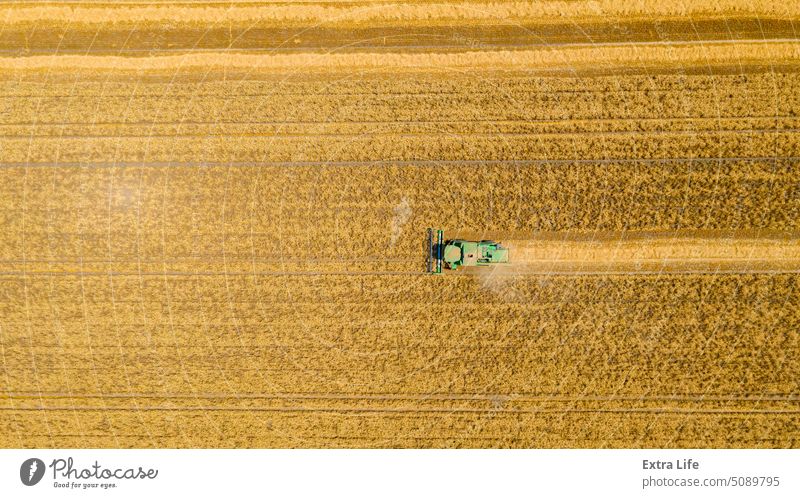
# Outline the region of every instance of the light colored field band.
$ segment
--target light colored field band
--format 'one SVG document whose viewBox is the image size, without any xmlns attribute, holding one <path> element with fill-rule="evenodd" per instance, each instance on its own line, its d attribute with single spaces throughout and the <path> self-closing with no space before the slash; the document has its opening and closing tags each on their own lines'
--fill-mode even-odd
<svg viewBox="0 0 800 498">
<path fill-rule="evenodd" d="M 144 58 L 108 56 L 55 55 L 0 58 L 0 70 L 65 70 L 168 71 L 198 68 L 259 71 L 319 69 L 323 70 L 380 69 L 406 69 L 427 70 L 445 68 L 537 69 L 618 66 L 701 66 L 727 63 L 746 64 L 796 63 L 800 58 L 800 42 L 777 40 L 749 43 L 717 43 L 621 44 L 590 45 L 515 51 L 486 51 L 478 52 L 409 54 L 405 53 L 379 54 L 348 53 L 344 54 L 255 54 L 220 52 L 192 53 Z"/>
<path fill-rule="evenodd" d="M 734 234 L 730 237 L 696 237 L 680 235 L 645 236 L 621 233 L 616 237 L 593 240 L 582 237 L 572 239 L 567 236 L 560 239 L 553 238 L 503 241 L 511 249 L 512 261 L 511 267 L 515 267 L 523 273 L 535 269 L 550 269 L 558 273 L 581 273 L 590 270 L 594 273 L 620 272 L 633 273 L 640 271 L 688 272 L 726 270 L 735 270 L 742 273 L 770 271 L 800 271 L 800 234 L 792 234 L 781 237 L 754 238 L 752 234 L 741 236 Z"/>
<path fill-rule="evenodd" d="M 29 22 L 71 22 L 83 24 L 168 22 L 172 23 L 287 22 L 321 22 L 325 23 L 419 21 L 427 23 L 442 20 L 455 20 L 461 22 L 498 20 L 512 22 L 528 20 L 549 21 L 566 21 L 570 19 L 621 17 L 668 17 L 672 16 L 693 17 L 714 16 L 737 17 L 794 17 L 800 15 L 800 2 L 720 0 L 703 2 L 689 2 L 673 0 L 580 0 L 576 1 L 515 2 L 391 2 L 332 4 L 328 2 L 297 2 L 285 4 L 251 4 L 199 3 L 172 5 L 168 4 L 136 3 L 115 4 L 110 3 L 58 5 L 22 4 L 7 5 L 0 9 L 0 17 L 5 25 Z"/>
</svg>

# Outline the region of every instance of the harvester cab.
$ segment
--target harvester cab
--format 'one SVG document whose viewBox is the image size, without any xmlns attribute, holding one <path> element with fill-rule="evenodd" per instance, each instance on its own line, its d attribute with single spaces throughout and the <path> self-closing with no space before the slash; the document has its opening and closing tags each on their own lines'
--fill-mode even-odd
<svg viewBox="0 0 800 498">
<path fill-rule="evenodd" d="M 472 241 L 461 239 L 455 239 L 444 241 L 442 230 L 435 230 L 428 228 L 428 235 L 427 272 L 435 274 L 441 273 L 443 264 L 447 269 L 455 270 L 462 266 L 468 267 L 475 266 L 487 266 L 500 263 L 509 263 L 509 250 L 498 243 L 490 240 Z"/>
</svg>

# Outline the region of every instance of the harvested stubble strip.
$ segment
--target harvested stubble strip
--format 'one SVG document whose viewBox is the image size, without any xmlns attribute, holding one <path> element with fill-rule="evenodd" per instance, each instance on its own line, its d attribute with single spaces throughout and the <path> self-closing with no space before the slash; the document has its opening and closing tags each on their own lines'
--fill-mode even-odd
<svg viewBox="0 0 800 498">
<path fill-rule="evenodd" d="M 621 272 L 630 274 L 640 272 L 661 272 L 665 273 L 731 271 L 742 273 L 773 271 L 800 272 L 800 233 L 789 234 L 775 233 L 748 233 L 709 234 L 675 232 L 647 233 L 625 232 L 594 238 L 590 235 L 575 237 L 567 235 L 543 238 L 533 237 L 526 239 L 506 240 L 505 244 L 510 248 L 514 255 L 513 263 L 499 272 L 493 272 L 492 276 L 512 275 L 516 272 L 569 273 L 591 272 L 595 273 Z"/>
<path fill-rule="evenodd" d="M 555 48 L 513 51 L 490 51 L 438 54 L 278 54 L 274 55 L 213 52 L 139 58 L 108 56 L 53 55 L 0 58 L 0 68 L 10 75 L 20 72 L 61 71 L 69 72 L 110 70 L 115 73 L 160 74 L 174 74 L 181 71 L 214 70 L 236 70 L 254 72 L 284 72 L 346 70 L 447 72 L 470 68 L 490 68 L 494 70 L 551 70 L 555 68 L 576 70 L 595 67 L 675 68 L 729 64 L 796 64 L 800 56 L 800 43 L 789 41 L 754 41 L 734 44 L 712 42 L 700 44 L 682 43 L 636 46 L 622 45 L 561 47 Z"/>
<path fill-rule="evenodd" d="M 126 4 L 50 5 L 42 6 L 21 4 L 4 7 L 0 12 L 6 24 L 51 21 L 97 24 L 128 22 L 143 25 L 162 22 L 197 23 L 315 22 L 357 23 L 406 22 L 417 21 L 427 23 L 445 20 L 468 22 L 507 20 L 539 20 L 562 21 L 566 18 L 581 19 L 591 18 L 604 19 L 611 17 L 665 17 L 674 16 L 701 17 L 705 16 L 726 17 L 761 16 L 794 17 L 800 16 L 800 6 L 794 2 L 720 0 L 687 3 L 679 0 L 581 0 L 577 1 L 513 2 L 446 2 L 353 4 L 349 2 L 339 5 L 328 2 L 301 2 L 261 5 L 214 4 L 210 2 L 198 5 L 146 5 Z"/>
</svg>

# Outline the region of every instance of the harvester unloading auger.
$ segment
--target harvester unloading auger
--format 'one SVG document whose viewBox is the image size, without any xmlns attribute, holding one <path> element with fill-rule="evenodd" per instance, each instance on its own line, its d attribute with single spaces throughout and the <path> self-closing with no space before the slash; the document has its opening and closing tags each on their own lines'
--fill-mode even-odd
<svg viewBox="0 0 800 498">
<path fill-rule="evenodd" d="M 433 274 L 441 274 L 443 265 L 450 270 L 455 270 L 460 267 L 487 266 L 502 263 L 509 263 L 509 250 L 498 243 L 490 240 L 472 241 L 461 239 L 444 240 L 443 231 L 427 228 L 427 259 L 426 264 L 427 272 Z"/>
</svg>

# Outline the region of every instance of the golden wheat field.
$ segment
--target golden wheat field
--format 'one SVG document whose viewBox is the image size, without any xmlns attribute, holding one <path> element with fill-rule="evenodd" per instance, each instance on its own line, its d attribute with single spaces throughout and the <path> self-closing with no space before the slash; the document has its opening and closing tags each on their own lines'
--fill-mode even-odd
<svg viewBox="0 0 800 498">
<path fill-rule="evenodd" d="M 800 3 L 751 0 L 390 1 L 118 1 L 7 1 L 0 6 L 0 443 L 1 447 L 800 447 Z M 426 228 L 508 241 L 512 263 L 501 268 L 424 274 Z"/>
</svg>

